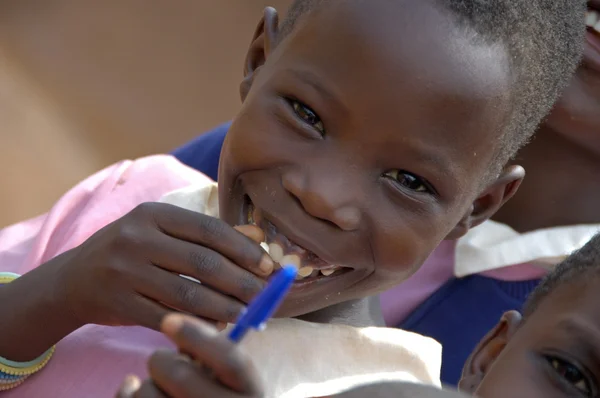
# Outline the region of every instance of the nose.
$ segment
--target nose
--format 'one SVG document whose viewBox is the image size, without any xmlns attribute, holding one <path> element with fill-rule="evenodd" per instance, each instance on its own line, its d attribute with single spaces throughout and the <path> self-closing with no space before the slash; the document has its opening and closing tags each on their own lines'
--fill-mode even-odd
<svg viewBox="0 0 600 398">
<path fill-rule="evenodd" d="M 358 196 L 352 185 L 344 182 L 339 178 L 330 178 L 335 173 L 310 172 L 306 170 L 300 171 L 287 171 L 282 177 L 282 182 L 285 189 L 298 200 L 306 212 L 315 217 L 326 221 L 345 231 L 353 231 L 359 228 L 361 220 L 361 211 L 356 204 Z"/>
</svg>

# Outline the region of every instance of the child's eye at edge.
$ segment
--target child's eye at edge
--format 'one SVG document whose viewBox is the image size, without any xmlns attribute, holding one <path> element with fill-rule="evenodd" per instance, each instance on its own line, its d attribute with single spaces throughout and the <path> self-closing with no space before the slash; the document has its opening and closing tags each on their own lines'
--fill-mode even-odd
<svg viewBox="0 0 600 398">
<path fill-rule="evenodd" d="M 585 367 L 574 364 L 572 362 L 554 354 L 542 354 L 543 360 L 547 363 L 548 367 L 553 373 L 560 383 L 564 385 L 565 389 L 575 390 L 585 397 L 595 397 L 597 394 L 595 384 L 588 375 L 591 374 L 585 368 Z M 568 379 L 569 375 L 563 374 L 567 371 L 572 371 L 574 370 L 582 380 L 575 382 Z"/>
</svg>

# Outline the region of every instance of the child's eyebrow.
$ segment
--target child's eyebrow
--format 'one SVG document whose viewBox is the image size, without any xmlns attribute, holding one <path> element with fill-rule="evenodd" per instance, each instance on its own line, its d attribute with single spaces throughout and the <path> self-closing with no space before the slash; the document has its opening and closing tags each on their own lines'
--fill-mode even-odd
<svg viewBox="0 0 600 398">
<path fill-rule="evenodd" d="M 596 371 L 600 371 L 600 329 L 590 322 L 581 319 L 577 317 L 569 317 L 560 320 L 556 326 L 557 330 L 561 331 L 563 335 L 567 336 L 569 341 L 573 342 L 574 351 L 589 361 Z"/>
<path fill-rule="evenodd" d="M 444 176 L 445 181 L 449 181 L 450 185 L 458 186 L 459 184 L 457 176 L 457 168 L 453 162 L 446 156 L 439 152 L 439 148 L 434 148 L 433 150 L 423 149 L 416 150 L 414 155 L 419 163 L 428 165 L 434 167 L 437 175 Z"/>
<path fill-rule="evenodd" d="M 318 77 L 317 75 L 310 71 L 305 69 L 298 69 L 294 68 L 287 71 L 297 79 L 310 86 L 322 96 L 331 105 L 345 114 L 349 113 L 348 107 L 340 100 L 340 96 L 334 94 L 332 90 L 326 87 L 324 83 L 324 79 Z"/>
</svg>

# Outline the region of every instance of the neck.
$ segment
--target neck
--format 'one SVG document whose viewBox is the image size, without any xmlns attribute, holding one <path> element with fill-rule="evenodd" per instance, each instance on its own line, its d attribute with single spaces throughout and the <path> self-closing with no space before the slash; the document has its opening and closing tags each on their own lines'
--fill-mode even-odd
<svg viewBox="0 0 600 398">
<path fill-rule="evenodd" d="M 342 324 L 356 327 L 383 326 L 385 325 L 381 311 L 379 296 L 375 296 L 349 301 L 330 306 L 314 312 L 300 316 L 298 319 L 310 322 L 319 323 Z"/>
<path fill-rule="evenodd" d="M 532 143 L 523 148 L 515 162 L 524 167 L 527 174 L 523 183 L 516 195 L 497 213 L 494 219 L 510 226 L 520 232 L 524 232 L 542 228 L 571 225 L 600 223 L 600 186 L 597 182 L 600 175 L 600 157 L 546 127 L 540 130 Z"/>
</svg>

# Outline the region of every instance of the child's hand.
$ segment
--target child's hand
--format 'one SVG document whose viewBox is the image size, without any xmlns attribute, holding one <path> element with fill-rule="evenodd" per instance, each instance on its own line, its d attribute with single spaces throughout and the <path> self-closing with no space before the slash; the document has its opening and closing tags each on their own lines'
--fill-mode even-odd
<svg viewBox="0 0 600 398">
<path fill-rule="evenodd" d="M 161 320 L 171 311 L 169 307 L 216 322 L 225 323 L 234 321 L 246 303 L 264 287 L 265 281 L 255 275 L 267 276 L 272 271 L 273 263 L 257 243 L 220 220 L 166 204 L 148 203 L 139 206 L 130 213 L 99 231 L 80 246 L 55 259 L 58 263 L 59 283 L 68 309 L 82 324 L 127 325 L 139 325 L 158 330 Z M 179 273 L 201 280 L 201 284 L 182 278 Z M 260 241 L 261 237 L 253 236 L 254 240 Z"/>
<path fill-rule="evenodd" d="M 193 318 L 177 314 L 166 316 L 162 326 L 163 332 L 178 346 L 181 353 L 159 351 L 154 354 L 149 361 L 150 380 L 141 383 L 135 378 L 129 377 L 119 391 L 116 398 L 195 398 L 208 397 L 239 398 L 256 398 L 264 396 L 260 380 L 253 367 L 251 362 L 234 343 L 230 342 L 225 335 L 219 335 L 216 330 L 209 325 Z"/>
</svg>

